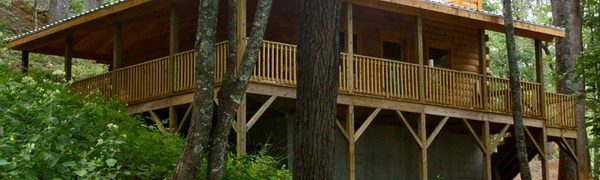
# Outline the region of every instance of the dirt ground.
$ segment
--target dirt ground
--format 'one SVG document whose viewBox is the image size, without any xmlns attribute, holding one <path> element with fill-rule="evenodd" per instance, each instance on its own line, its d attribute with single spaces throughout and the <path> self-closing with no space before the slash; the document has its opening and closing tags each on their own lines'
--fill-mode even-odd
<svg viewBox="0 0 600 180">
<path fill-rule="evenodd" d="M 538 179 L 542 179 L 542 171 L 541 162 L 538 160 L 532 160 L 529 164 L 530 167 L 532 172 L 532 179 L 536 180 Z M 558 178 L 558 169 L 559 161 L 556 157 L 555 159 L 549 160 L 549 172 L 550 180 L 557 180 Z M 520 175 L 516 175 L 518 176 L 513 180 L 521 180 Z"/>
</svg>

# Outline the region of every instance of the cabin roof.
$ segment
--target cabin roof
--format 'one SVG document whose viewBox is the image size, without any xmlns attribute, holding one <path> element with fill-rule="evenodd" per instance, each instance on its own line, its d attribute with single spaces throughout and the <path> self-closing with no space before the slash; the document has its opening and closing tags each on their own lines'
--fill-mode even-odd
<svg viewBox="0 0 600 180">
<path fill-rule="evenodd" d="M 120 0 L 120 1 L 73 16 L 13 37 L 8 39 L 8 46 L 13 49 L 46 54 L 62 55 L 64 51 L 64 37 L 80 35 L 76 40 L 88 40 L 90 34 L 103 35 L 106 40 L 112 38 L 112 27 L 115 22 L 121 22 L 134 24 L 130 26 L 144 27 L 144 23 L 151 23 L 160 19 L 169 19 L 169 7 L 172 2 L 190 3 L 190 0 Z M 501 15 L 469 8 L 453 5 L 448 3 L 431 0 L 343 0 L 358 5 L 409 15 L 420 16 L 427 20 L 443 21 L 470 27 L 474 27 L 501 32 L 504 32 L 503 20 Z M 546 25 L 529 21 L 515 20 L 515 33 L 520 36 L 552 42 L 554 37 L 565 37 L 564 29 L 558 27 Z M 73 56 L 78 58 L 91 59 L 107 63 L 112 59 L 111 55 L 112 51 L 108 46 L 112 46 L 111 42 L 101 42 L 107 48 L 101 49 L 93 49 L 89 47 L 74 49 Z M 146 37 L 139 35 L 127 38 L 134 41 L 144 41 Z M 197 11 L 197 7 L 188 7 L 184 5 L 179 7 L 188 8 L 187 12 Z M 97 46 L 100 44 L 88 43 L 78 45 Z M 88 53 L 84 50 L 94 50 Z M 101 43 L 97 39 L 94 43 Z M 168 31 L 168 21 L 166 27 Z"/>
</svg>

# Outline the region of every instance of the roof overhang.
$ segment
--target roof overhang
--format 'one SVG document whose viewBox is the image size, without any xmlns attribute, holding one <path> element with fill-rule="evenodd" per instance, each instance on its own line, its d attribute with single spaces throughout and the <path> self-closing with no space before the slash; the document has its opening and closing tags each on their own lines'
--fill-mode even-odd
<svg viewBox="0 0 600 180">
<path fill-rule="evenodd" d="M 185 0 L 129 0 L 92 11 L 18 36 L 9 41 L 8 46 L 13 49 L 17 50 L 56 55 L 64 55 L 65 37 L 72 37 L 74 44 L 73 57 L 96 60 L 100 62 L 108 63 L 112 62 L 112 40 L 114 24 L 120 21 L 123 25 L 123 47 L 124 59 L 128 59 L 134 63 L 145 58 L 160 57 L 168 55 L 169 13 L 169 8 L 172 2 L 180 2 L 180 14 L 187 14 L 198 13 L 197 1 Z M 363 6 L 413 16 L 420 16 L 427 20 L 444 22 L 466 27 L 483 29 L 504 32 L 503 17 L 480 11 L 444 4 L 418 0 L 346 0 L 344 1 Z M 555 37 L 564 37 L 565 33 L 563 29 L 528 22 L 514 21 L 515 33 L 520 36 L 552 42 Z M 189 37 L 194 37 L 195 32 L 195 15 L 180 16 L 181 33 Z M 184 38 L 179 46 L 193 44 L 193 38 Z M 138 57 L 151 54 L 152 57 Z"/>
<path fill-rule="evenodd" d="M 502 16 L 476 10 L 443 3 L 438 3 L 429 1 L 417 0 L 343 0 L 346 2 L 359 5 L 393 12 L 403 14 L 415 16 L 420 16 L 426 20 L 441 21 L 467 27 L 478 28 L 500 32 L 505 32 L 504 27 L 504 20 Z M 514 20 L 515 35 L 545 41 L 552 42 L 555 37 L 564 37 L 565 33 L 563 29 L 530 22 Z"/>
</svg>

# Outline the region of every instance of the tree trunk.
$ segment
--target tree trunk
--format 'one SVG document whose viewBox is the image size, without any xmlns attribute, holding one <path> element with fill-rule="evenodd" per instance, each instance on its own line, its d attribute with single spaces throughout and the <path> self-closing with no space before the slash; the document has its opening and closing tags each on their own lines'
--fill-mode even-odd
<svg viewBox="0 0 600 180">
<path fill-rule="evenodd" d="M 587 146 L 588 143 L 585 114 L 585 88 L 584 81 L 572 83 L 572 87 L 577 99 L 575 106 L 575 118 L 577 127 L 576 152 L 578 158 L 578 162 L 577 166 L 579 179 L 590 179 L 590 155 Z M 569 39 L 569 48 L 570 54 L 569 59 L 573 65 L 578 61 L 580 54 L 583 50 L 582 29 L 582 16 L 580 0 L 567 0 L 568 19 L 567 24 L 568 28 L 567 28 Z M 567 68 L 572 70 L 573 66 Z"/>
<path fill-rule="evenodd" d="M 38 27 L 38 8 L 37 10 L 38 6 L 38 0 L 34 0 L 33 8 L 34 12 L 33 16 L 34 22 L 34 29 L 37 29 Z"/>
<path fill-rule="evenodd" d="M 218 97 L 220 104 L 218 108 L 218 121 L 210 140 L 210 146 L 208 170 L 208 179 L 222 179 L 223 172 L 225 168 L 228 145 L 227 139 L 229 135 L 234 118 L 236 115 L 236 111 L 242 101 L 259 54 L 262 46 L 262 42 L 266 28 L 270 11 L 272 0 L 266 0 L 258 1 L 258 7 L 256 12 L 252 29 L 247 47 L 242 58 L 242 63 L 236 73 L 237 51 L 236 41 L 237 35 L 237 13 L 237 0 L 229 0 L 229 27 L 228 34 L 229 42 L 226 72 L 223 84 L 219 93 Z"/>
<path fill-rule="evenodd" d="M 517 150 L 517 157 L 519 164 L 521 179 L 526 180 L 531 180 L 532 178 L 528 163 L 527 151 L 525 139 L 524 127 L 521 100 L 520 76 L 516 48 L 512 12 L 511 0 L 503 0 L 503 7 L 506 35 L 507 57 L 508 57 L 510 84 L 512 98 L 514 128 Z"/>
<path fill-rule="evenodd" d="M 47 20 L 48 18 L 49 23 L 56 22 L 60 20 L 64 19 L 68 17 L 70 12 L 70 1 L 68 0 L 50 0 Z"/>
<path fill-rule="evenodd" d="M 566 33 L 565 38 L 556 38 L 556 55 L 557 73 L 560 77 L 557 81 L 557 92 L 561 93 L 570 94 L 574 92 L 578 97 L 585 97 L 584 83 L 572 83 L 573 77 L 569 71 L 574 67 L 575 62 L 578 58 L 579 54 L 582 50 L 582 30 L 580 6 L 579 0 L 552 0 L 553 25 L 565 27 Z M 570 145 L 576 145 L 576 149 L 580 163 L 578 164 L 567 156 L 567 152 L 561 149 L 560 153 L 559 176 L 560 179 L 575 179 L 577 174 L 579 174 L 579 179 L 589 179 L 589 152 L 587 149 L 587 136 L 585 122 L 585 98 L 577 99 L 575 107 L 576 120 L 578 132 L 577 144 L 572 140 L 568 140 Z M 581 172 L 577 173 L 578 168 Z"/>
<path fill-rule="evenodd" d="M 83 2 L 84 10 L 87 11 L 92 10 L 99 7 L 103 4 L 103 0 L 83 0 Z"/>
<path fill-rule="evenodd" d="M 183 151 L 171 179 L 180 179 L 185 180 L 194 179 L 197 173 L 203 157 L 206 151 L 209 140 L 212 123 L 214 103 L 213 99 L 214 89 L 215 57 L 215 42 L 218 12 L 218 8 L 219 0 L 202 0 L 199 4 L 199 13 L 197 34 L 195 44 L 196 56 L 195 79 L 195 87 L 193 107 L 192 118 Z"/>
<path fill-rule="evenodd" d="M 326 1 L 320 0 L 303 0 L 301 3 L 298 48 L 298 80 L 296 113 L 297 111 L 297 122 L 294 137 L 294 161 L 293 173 L 294 179 L 334 179 L 334 147 L 335 141 L 334 130 L 337 111 L 336 107 L 339 76 L 339 34 L 341 1 L 337 0 Z"/>
</svg>

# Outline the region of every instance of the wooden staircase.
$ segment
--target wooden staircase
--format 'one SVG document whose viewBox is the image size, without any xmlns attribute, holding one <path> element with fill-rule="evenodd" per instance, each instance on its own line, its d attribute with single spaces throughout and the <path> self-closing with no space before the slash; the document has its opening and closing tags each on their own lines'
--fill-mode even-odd
<svg viewBox="0 0 600 180">
<path fill-rule="evenodd" d="M 516 139 L 513 136 L 504 138 L 504 144 L 497 146 L 497 152 L 493 153 L 491 158 L 492 162 L 492 171 L 493 179 L 498 180 L 511 180 L 515 178 L 519 173 L 518 161 L 517 156 Z M 527 149 L 528 161 L 530 161 L 537 155 L 537 151 L 534 149 L 528 141 L 527 143 Z"/>
</svg>

